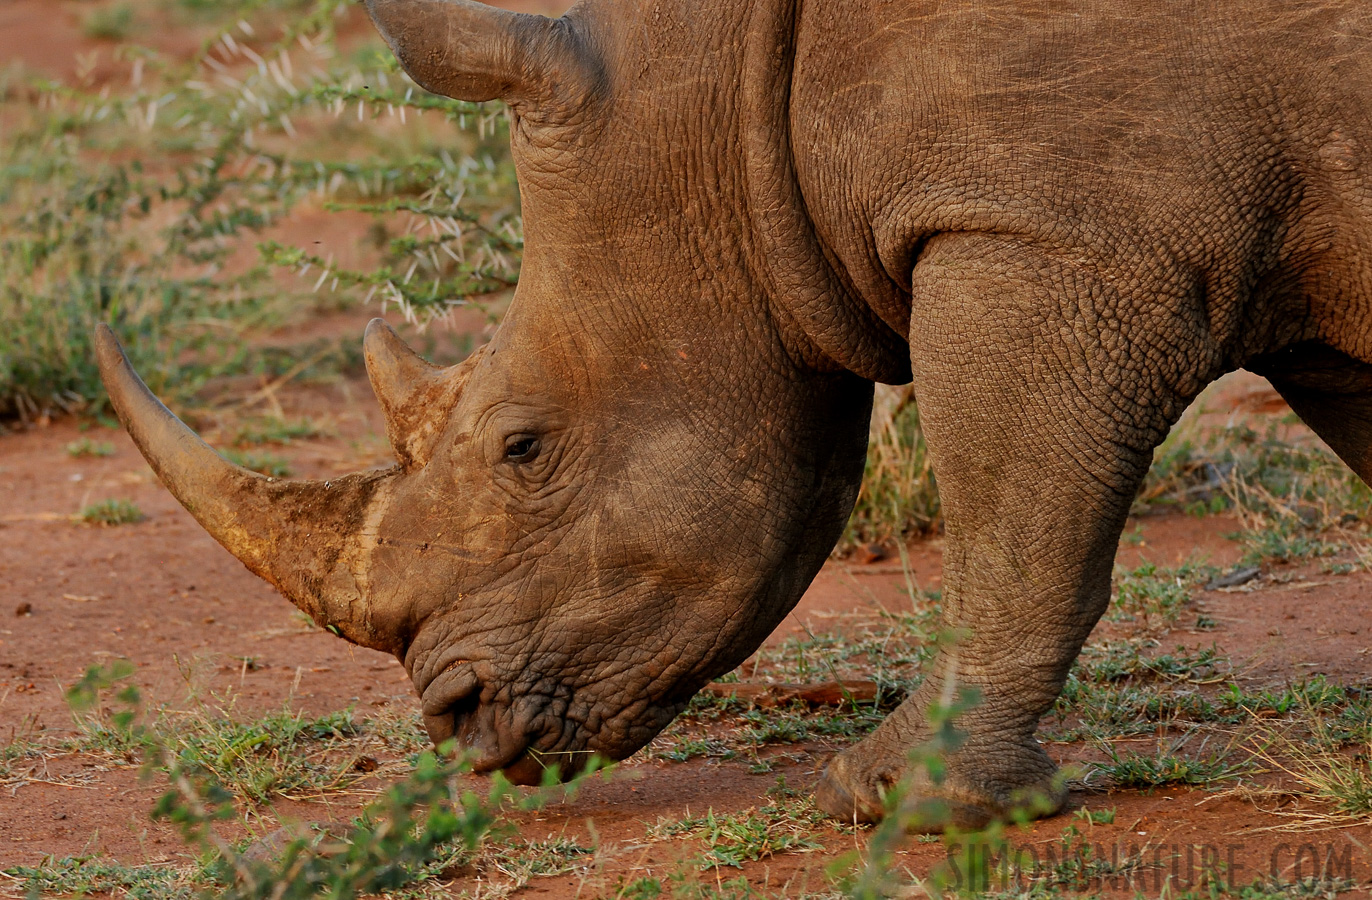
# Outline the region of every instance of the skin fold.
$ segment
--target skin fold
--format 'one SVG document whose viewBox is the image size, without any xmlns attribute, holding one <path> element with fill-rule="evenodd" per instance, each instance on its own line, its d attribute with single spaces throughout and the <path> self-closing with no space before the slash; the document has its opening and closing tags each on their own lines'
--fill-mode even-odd
<svg viewBox="0 0 1372 900">
<path fill-rule="evenodd" d="M 365 349 L 399 465 L 337 482 L 276 484 L 223 463 L 148 395 L 107 333 L 99 339 L 101 366 L 117 410 L 163 480 L 215 537 L 317 619 L 357 642 L 397 654 L 412 673 L 434 741 L 455 737 L 477 754 L 478 767 L 533 782 L 551 762 L 570 772 L 591 752 L 620 760 L 650 741 L 701 685 L 744 661 L 798 600 L 839 536 L 861 480 L 873 381 L 914 382 L 946 518 L 943 626 L 958 639 L 941 648 L 925 685 L 866 739 L 830 762 L 816 799 L 833 816 L 874 821 L 928 732 L 927 709 L 953 686 L 976 688 L 982 701 L 956 723 L 966 736 L 939 785 L 915 781 L 915 797 L 943 801 L 949 823 L 972 827 L 1033 799 L 1039 815 L 1059 808 L 1065 795 L 1033 733 L 1108 600 L 1115 546 L 1154 447 L 1208 382 L 1244 366 L 1269 378 L 1300 416 L 1365 480 L 1372 464 L 1372 7 L 1357 0 L 1232 0 L 1228 2 L 847 0 L 840 4 L 752 0 L 706 7 L 669 0 L 586 0 L 560 19 L 516 15 L 460 0 L 367 0 L 376 25 L 419 85 L 453 97 L 509 102 L 528 246 L 514 304 L 490 345 L 455 369 L 430 368 L 374 322 Z"/>
</svg>

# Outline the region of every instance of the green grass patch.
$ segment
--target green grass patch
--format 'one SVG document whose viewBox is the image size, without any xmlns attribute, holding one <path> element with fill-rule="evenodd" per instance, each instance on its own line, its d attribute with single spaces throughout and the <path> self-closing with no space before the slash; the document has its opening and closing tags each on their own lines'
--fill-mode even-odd
<svg viewBox="0 0 1372 900">
<path fill-rule="evenodd" d="M 1150 655 L 1146 652 L 1159 646 L 1159 641 L 1145 638 L 1136 638 L 1088 645 L 1079 656 L 1072 676 L 1083 682 L 1111 683 L 1133 678 L 1162 678 L 1177 682 L 1200 684 L 1216 683 L 1229 674 L 1232 668 L 1230 661 L 1217 646 L 1192 650 L 1179 646 L 1171 653 Z"/>
<path fill-rule="evenodd" d="M 691 838 L 701 841 L 705 847 L 700 862 L 702 868 L 709 869 L 723 866 L 741 868 L 745 863 L 769 858 L 779 853 L 822 849 L 822 845 L 808 834 L 825 819 L 808 799 L 783 799 L 758 808 L 730 814 L 717 814 L 712 808 L 703 815 L 672 822 L 660 821 L 648 831 L 649 838 L 658 840 Z"/>
<path fill-rule="evenodd" d="M 78 440 L 68 443 L 65 448 L 66 453 L 73 458 L 99 458 L 112 456 L 116 452 L 113 444 L 109 442 L 97 442 L 85 437 Z"/>
<path fill-rule="evenodd" d="M 1055 845 L 1050 845 L 1046 850 L 1042 867 L 1036 872 L 1029 873 L 1031 883 L 1030 896 L 1048 897 L 1061 895 L 1061 891 L 1086 892 L 1128 883 L 1131 878 L 1141 875 L 1149 866 L 1146 852 L 1140 849 L 1124 853 L 1107 851 L 1100 844 L 1095 844 L 1074 825 L 1068 825 Z"/>
<path fill-rule="evenodd" d="M 592 864 L 597 848 L 563 837 L 540 841 L 529 841 L 517 838 L 510 840 L 489 842 L 481 858 L 484 865 L 513 879 L 515 884 L 522 885 L 536 877 L 545 877 L 565 874 L 586 869 Z"/>
<path fill-rule="evenodd" d="M 17 866 L 4 870 L 5 874 L 19 881 L 26 894 L 33 897 L 80 896 L 95 894 L 176 900 L 195 897 L 198 887 L 203 887 L 204 873 L 192 867 L 169 866 L 165 864 L 128 866 L 111 859 L 90 856 L 47 859 L 39 866 Z"/>
<path fill-rule="evenodd" d="M 1309 526 L 1324 525 L 1348 513 L 1363 518 L 1372 508 L 1372 492 L 1334 454 L 1312 440 L 1305 429 L 1293 429 L 1277 421 L 1269 421 L 1261 432 L 1245 425 L 1202 431 L 1191 419 L 1180 424 L 1156 452 L 1152 466 L 1138 497 L 1141 506 L 1180 509 L 1200 514 L 1230 510 L 1285 518 L 1296 517 Z"/>
<path fill-rule="evenodd" d="M 128 37 L 132 31 L 135 23 L 134 9 L 129 3 L 120 2 L 110 5 L 98 7 L 88 12 L 82 23 L 82 30 L 87 37 L 100 40 L 117 41 Z"/>
<path fill-rule="evenodd" d="M 266 444 L 289 444 L 295 441 L 321 436 L 328 432 L 310 418 L 290 419 L 274 417 L 259 419 L 239 425 L 234 438 L 234 445 L 240 447 L 256 446 Z"/>
<path fill-rule="evenodd" d="M 1068 743 L 1086 739 L 1107 740 L 1155 733 L 1161 723 L 1170 726 L 1182 723 L 1219 723 L 1236 721 L 1237 717 L 1228 714 L 1199 691 L 1163 685 L 1138 685 L 1102 686 L 1071 681 L 1057 701 L 1053 715 L 1060 724 L 1044 721 L 1045 737 L 1055 741 Z"/>
<path fill-rule="evenodd" d="M 176 750 L 178 764 L 212 775 L 217 782 L 239 798 L 252 803 L 265 803 L 275 796 L 297 799 L 342 789 L 358 781 L 357 757 L 347 749 L 360 730 L 350 709 L 317 717 L 306 717 L 296 711 L 284 709 L 245 723 L 219 714 L 203 712 L 177 722 L 175 729 L 164 729 L 161 736 Z"/>
<path fill-rule="evenodd" d="M 800 683 L 852 679 L 870 679 L 889 693 L 889 699 L 902 699 L 920 683 L 923 666 L 932 659 L 938 645 L 938 596 L 917 592 L 912 587 L 908 594 L 915 609 L 912 613 L 881 612 L 876 620 L 856 623 L 844 631 L 809 633 L 787 639 L 779 645 L 761 648 L 753 658 L 736 672 L 740 680 L 755 680 L 760 674 L 769 681 Z M 878 706 L 891 701 L 878 698 Z"/>
<path fill-rule="evenodd" d="M 78 736 L 60 741 L 55 750 L 94 754 L 126 764 L 142 763 L 167 772 L 179 767 L 211 781 L 248 806 L 264 805 L 276 797 L 307 798 L 348 788 L 377 767 L 357 765 L 363 756 L 381 747 L 404 753 L 415 753 L 428 744 L 414 719 L 359 723 L 350 709 L 314 717 L 286 708 L 249 718 L 238 715 L 231 703 L 194 700 L 189 709 L 144 712 L 139 692 L 132 682 L 134 667 L 121 659 L 105 667 L 92 667 L 66 694 L 78 727 Z M 159 756 L 147 757 L 148 748 L 155 747 Z"/>
<path fill-rule="evenodd" d="M 1091 810 L 1083 806 L 1073 814 L 1075 818 L 1082 820 L 1091 825 L 1108 825 L 1114 823 L 1116 816 L 1116 808 L 1112 807 L 1105 809 Z"/>
<path fill-rule="evenodd" d="M 902 614 L 882 612 L 874 620 L 855 624 L 849 631 L 808 633 L 762 649 L 738 669 L 720 680 L 726 682 L 805 684 L 834 681 L 869 681 L 875 684 L 875 698 L 866 697 L 862 702 L 847 700 L 831 708 L 813 709 L 798 701 L 758 710 L 731 694 L 703 693 L 695 696 L 684 711 L 644 752 L 648 758 L 680 762 L 700 757 L 716 759 L 746 758 L 755 774 L 772 771 L 772 764 L 757 753 L 764 747 L 818 740 L 840 743 L 854 742 L 875 728 L 887 713 L 905 699 L 921 683 L 923 665 L 933 657 L 939 642 L 936 626 L 938 596 L 920 593 L 911 586 L 910 593 L 917 612 Z"/>
<path fill-rule="evenodd" d="M 1132 621 L 1141 620 L 1144 625 L 1170 625 L 1175 623 L 1191 599 L 1194 591 L 1218 573 L 1213 567 L 1188 563 L 1176 568 L 1160 567 L 1152 563 L 1146 563 L 1132 570 L 1117 570 L 1115 580 L 1116 597 L 1106 617 L 1114 621 Z"/>
<path fill-rule="evenodd" d="M 1191 651 L 1178 647 L 1173 653 L 1149 654 L 1145 652 L 1158 646 L 1156 641 L 1138 639 L 1087 645 L 1073 667 L 1052 712 L 1043 722 L 1044 736 L 1053 741 L 1108 740 L 1154 733 L 1160 724 L 1237 723 L 1243 718 L 1235 707 L 1206 694 L 1209 685 L 1233 684 L 1231 662 L 1215 647 Z"/>
<path fill-rule="evenodd" d="M 694 758 L 731 759 L 738 755 L 738 750 L 724 739 L 707 735 L 703 736 L 680 736 L 668 733 L 648 747 L 646 753 L 649 758 L 659 758 L 674 762 L 684 762 Z"/>
<path fill-rule="evenodd" d="M 201 852 L 196 865 L 183 868 L 130 866 L 95 858 L 49 859 L 39 866 L 10 868 L 4 871 L 30 894 L 116 892 L 147 898 L 177 898 L 201 895 L 258 900 L 276 898 L 437 891 L 459 867 L 514 891 L 532 878 L 577 870 L 590 864 L 595 847 L 564 838 L 536 841 L 521 838 L 504 814 L 534 811 L 551 800 L 569 798 L 600 764 L 594 761 L 566 787 L 547 781 L 540 791 L 519 792 L 497 774 L 486 797 L 462 790 L 456 777 L 470 771 L 464 760 L 428 750 L 417 753 L 407 776 L 388 787 L 347 826 L 313 831 L 305 827 L 273 856 L 250 855 L 218 834 L 217 823 L 278 797 L 301 797 L 341 788 L 360 777 L 352 764 L 363 740 L 385 738 L 401 748 L 416 745 L 417 721 L 402 718 L 367 729 L 346 711 L 313 718 L 288 710 L 245 721 L 231 715 L 231 710 L 198 704 L 191 711 L 144 711 L 132 664 L 121 659 L 107 666 L 93 667 L 67 692 L 81 734 L 49 749 L 97 754 L 131 764 L 141 758 L 146 769 L 164 774 L 169 787 L 152 812 L 180 828 L 187 843 Z M 8 759 L 24 755 L 16 743 L 5 752 Z"/>
<path fill-rule="evenodd" d="M 140 523 L 147 517 L 132 500 L 113 498 L 96 502 L 83 508 L 80 514 L 80 519 L 87 524 L 106 526 L 117 526 Z"/>
<path fill-rule="evenodd" d="M 1121 752 L 1113 747 L 1108 747 L 1109 762 L 1092 764 L 1093 771 L 1109 778 L 1116 788 L 1151 788 L 1173 785 L 1208 785 L 1235 777 L 1245 770 L 1242 766 L 1229 762 L 1221 755 L 1198 757 L 1185 756 L 1172 749 L 1150 754 L 1127 751 Z"/>
<path fill-rule="evenodd" d="M 272 453 L 249 452 L 223 448 L 220 452 L 223 457 L 232 463 L 254 472 L 271 477 L 286 478 L 294 474 L 290 463 L 285 459 Z"/>
<path fill-rule="evenodd" d="M 1236 791 L 1271 813 L 1291 821 L 1299 828 L 1333 828 L 1372 823 L 1372 775 L 1367 766 L 1372 754 L 1372 699 L 1366 689 L 1333 685 L 1320 678 L 1301 685 L 1300 696 L 1285 704 L 1285 709 L 1297 711 L 1278 722 L 1266 721 L 1248 737 L 1253 754 L 1269 769 L 1283 774 L 1277 786 L 1245 785 Z"/>
<path fill-rule="evenodd" d="M 1228 512 L 1237 515 L 1243 528 L 1235 537 L 1245 546 L 1244 564 L 1288 564 L 1337 555 L 1348 546 L 1349 528 L 1359 528 L 1372 512 L 1372 492 L 1339 458 L 1312 438 L 1307 429 L 1280 421 L 1268 421 L 1261 431 L 1244 425 L 1203 432 L 1191 421 L 1181 423 L 1159 450 L 1136 503 L 1136 512 L 1155 507 L 1181 509 L 1198 514 Z"/>
<path fill-rule="evenodd" d="M 1353 720 L 1372 716 L 1372 706 L 1368 701 L 1369 694 L 1366 689 L 1346 687 L 1330 682 L 1324 675 L 1316 675 L 1292 685 L 1277 689 L 1246 690 L 1231 682 L 1219 699 L 1226 706 L 1261 715 L 1269 714 L 1283 716 L 1299 711 L 1305 711 L 1322 717 L 1342 717 L 1351 711 Z"/>
<path fill-rule="evenodd" d="M 1325 558 L 1337 555 L 1348 547 L 1345 542 L 1328 540 L 1312 532 L 1295 520 L 1289 518 L 1264 524 L 1239 534 L 1238 538 L 1245 548 L 1242 564 L 1250 565 L 1264 563 L 1288 564 L 1302 562 L 1316 558 Z"/>
</svg>

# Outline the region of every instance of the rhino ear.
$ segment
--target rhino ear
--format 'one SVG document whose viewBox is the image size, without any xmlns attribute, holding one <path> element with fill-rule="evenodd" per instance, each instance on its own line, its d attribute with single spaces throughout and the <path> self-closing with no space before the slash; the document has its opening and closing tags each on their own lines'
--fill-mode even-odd
<svg viewBox="0 0 1372 900">
<path fill-rule="evenodd" d="M 433 445 L 442 431 L 467 379 L 467 375 L 482 352 L 474 353 L 468 361 L 451 368 L 435 366 L 409 348 L 384 320 L 377 318 L 369 323 L 364 340 L 364 355 L 370 381 L 386 419 L 388 438 L 402 467 L 408 469 L 425 466 L 431 457 Z"/>
<path fill-rule="evenodd" d="M 568 120 L 595 92 L 601 80 L 601 64 L 572 20 L 513 13 L 469 0 L 365 0 L 370 16 L 406 71 L 420 85 L 433 93 L 474 102 L 503 98 L 521 113 L 551 120 Z"/>
</svg>

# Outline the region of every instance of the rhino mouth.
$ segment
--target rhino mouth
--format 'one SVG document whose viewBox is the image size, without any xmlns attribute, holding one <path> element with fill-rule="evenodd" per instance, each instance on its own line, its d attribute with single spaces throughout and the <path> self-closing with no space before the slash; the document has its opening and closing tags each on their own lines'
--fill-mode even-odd
<svg viewBox="0 0 1372 900">
<path fill-rule="evenodd" d="M 542 776 L 542 766 L 534 766 L 538 772 L 525 772 L 533 758 L 530 752 L 531 744 L 527 738 L 497 727 L 494 720 L 498 718 L 496 707 L 481 701 L 481 690 L 479 686 L 469 694 L 455 700 L 446 708 L 433 713 L 426 711 L 423 718 L 430 737 L 437 748 L 450 740 L 454 741 L 459 755 L 465 754 L 475 773 L 488 773 L 501 770 L 516 784 L 538 783 Z"/>
<path fill-rule="evenodd" d="M 582 742 L 568 732 L 563 721 L 554 726 L 537 711 L 542 705 L 527 698 L 507 702 L 497 699 L 500 692 L 479 680 L 468 662 L 462 660 L 449 664 L 422 692 L 423 723 L 435 748 L 454 741 L 458 755 L 465 755 L 474 773 L 485 774 L 499 771 L 515 785 L 535 786 L 546 783 L 552 769 L 559 782 L 578 776 L 594 758 L 604 758 L 605 754 L 579 747 Z"/>
<path fill-rule="evenodd" d="M 423 721 L 435 748 L 454 740 L 458 754 L 465 754 L 475 773 L 503 772 L 512 783 L 524 785 L 542 783 L 546 766 L 552 765 L 552 758 L 539 751 L 524 730 L 514 725 L 504 704 L 495 702 L 496 691 L 481 681 L 471 661 L 458 659 L 447 664 L 421 692 Z"/>
<path fill-rule="evenodd" d="M 481 774 L 499 771 L 511 782 L 517 785 L 535 786 L 546 782 L 549 769 L 556 769 L 557 780 L 566 780 L 576 775 L 575 758 L 578 754 L 564 750 L 548 750 L 539 746 L 541 742 L 516 729 L 505 727 L 501 723 L 503 709 L 497 704 L 481 702 L 479 690 L 453 703 L 437 717 L 424 716 L 432 738 L 444 733 L 449 736 L 435 741 L 436 746 L 449 737 L 455 740 L 458 754 L 468 753 L 473 772 Z"/>
</svg>

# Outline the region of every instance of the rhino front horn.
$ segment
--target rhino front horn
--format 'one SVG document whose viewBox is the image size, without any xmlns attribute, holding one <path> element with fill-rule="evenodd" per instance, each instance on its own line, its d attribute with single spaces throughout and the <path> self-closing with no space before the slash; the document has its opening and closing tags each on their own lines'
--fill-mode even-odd
<svg viewBox="0 0 1372 900">
<path fill-rule="evenodd" d="M 373 608 L 367 600 L 371 557 L 376 545 L 375 526 L 384 511 L 389 481 L 399 475 L 393 468 L 322 482 L 276 481 L 227 462 L 174 415 L 150 391 L 133 369 L 111 329 L 98 325 L 95 340 L 99 369 L 115 412 L 161 482 L 212 536 L 258 576 L 266 579 L 317 622 L 359 645 L 400 654 L 407 642 L 405 611 Z"/>
<path fill-rule="evenodd" d="M 513 13 L 468 0 L 365 0 L 370 17 L 408 74 L 424 89 L 447 97 L 475 102 L 503 99 L 523 115 L 554 122 L 568 122 L 595 92 L 601 80 L 601 64 L 573 19 Z"/>
</svg>

